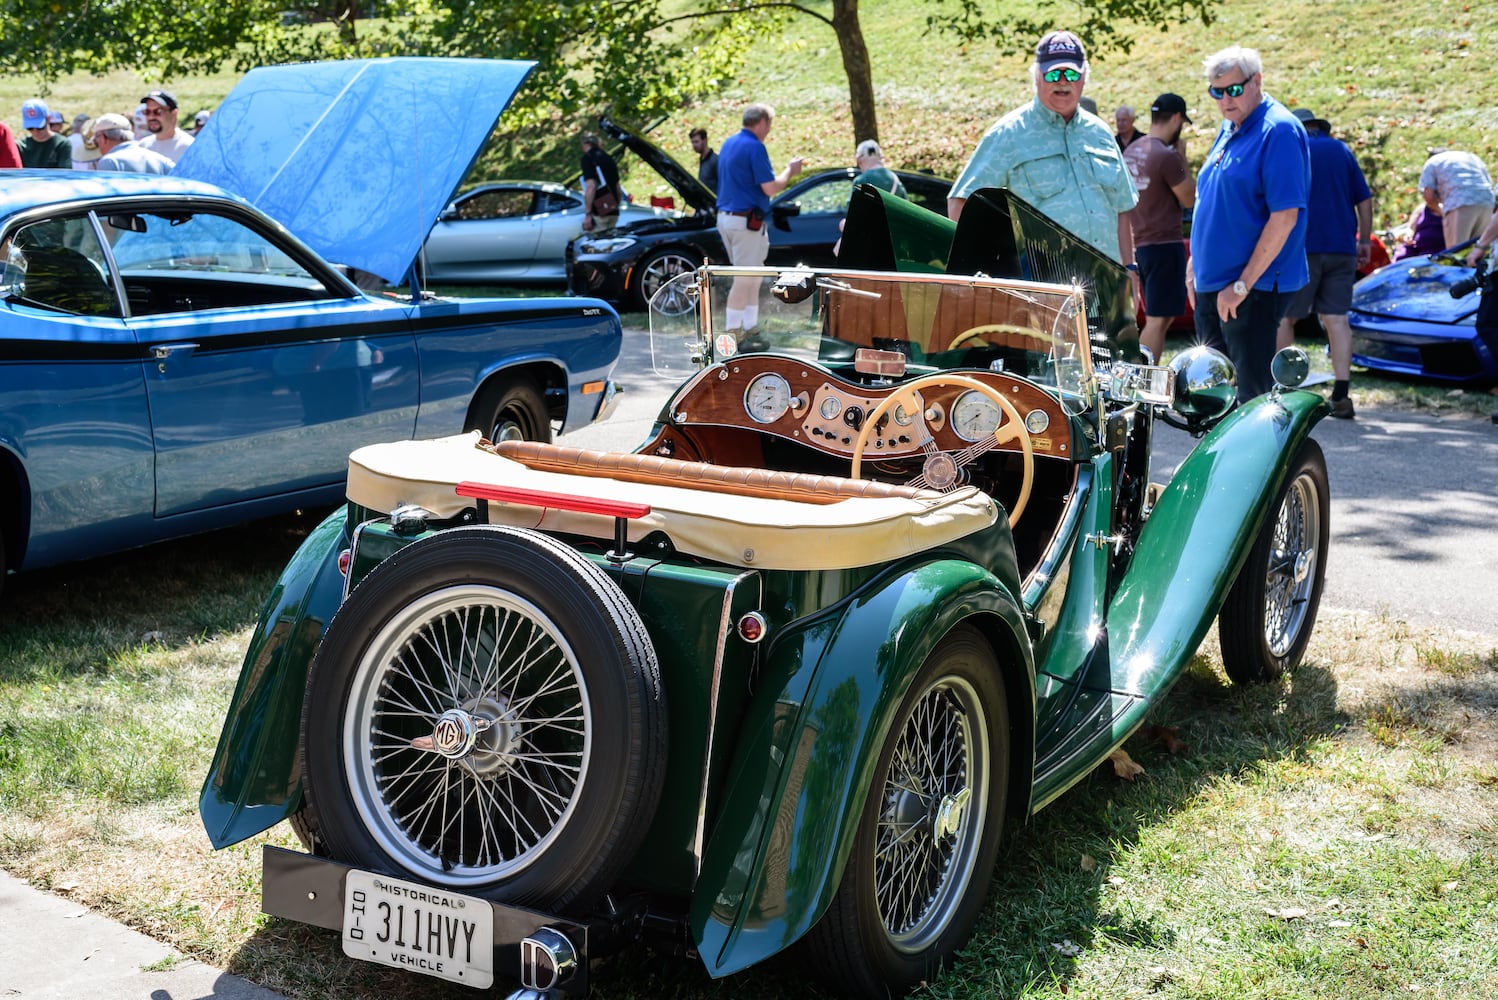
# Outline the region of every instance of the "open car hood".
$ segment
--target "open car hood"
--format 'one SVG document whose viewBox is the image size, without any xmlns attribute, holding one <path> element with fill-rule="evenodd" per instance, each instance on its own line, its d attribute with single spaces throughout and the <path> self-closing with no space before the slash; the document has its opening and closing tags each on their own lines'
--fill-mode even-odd
<svg viewBox="0 0 1498 1000">
<path fill-rule="evenodd" d="M 649 140 L 626 129 L 607 119 L 600 120 L 601 131 L 610 138 L 621 143 L 655 170 L 683 199 L 684 204 L 699 212 L 708 212 L 714 210 L 716 203 L 715 194 L 697 179 L 695 174 Z"/>
<path fill-rule="evenodd" d="M 403 279 L 442 210 L 449 204 L 502 113 L 534 65 L 530 62 L 439 58 L 392 58 L 264 67 L 249 72 L 217 108 L 212 121 L 182 157 L 173 175 L 211 182 L 249 200 L 330 261 L 357 267 L 393 283 Z M 439 110 L 455 108 L 464 113 L 446 116 Z"/>
<path fill-rule="evenodd" d="M 1475 290 L 1460 298 L 1453 299 L 1449 290 L 1454 283 L 1473 276 L 1473 269 L 1443 253 L 1408 258 L 1395 262 L 1367 276 L 1354 285 L 1351 310 L 1377 316 L 1442 324 L 1470 323 L 1478 308 L 1479 296 Z"/>
</svg>

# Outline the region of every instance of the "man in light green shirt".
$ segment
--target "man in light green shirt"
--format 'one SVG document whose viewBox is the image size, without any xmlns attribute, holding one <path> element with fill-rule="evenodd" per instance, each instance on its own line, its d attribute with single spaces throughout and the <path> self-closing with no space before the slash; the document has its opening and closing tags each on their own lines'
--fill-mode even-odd
<svg viewBox="0 0 1498 1000">
<path fill-rule="evenodd" d="M 908 194 L 903 184 L 895 173 L 883 164 L 881 148 L 875 140 L 870 139 L 859 142 L 855 152 L 855 167 L 859 172 L 854 179 L 854 184 L 868 183 L 908 201 Z"/>
<path fill-rule="evenodd" d="M 1052 31 L 1040 40 L 1032 70 L 1037 97 L 1029 104 L 1011 111 L 989 129 L 950 192 L 948 215 L 956 221 L 969 195 L 983 188 L 1007 188 L 1115 260 L 1133 264 L 1131 230 L 1124 214 L 1136 204 L 1137 194 L 1111 128 L 1099 118 L 1079 108 L 1089 69 L 1081 42 L 1069 31 Z"/>
</svg>

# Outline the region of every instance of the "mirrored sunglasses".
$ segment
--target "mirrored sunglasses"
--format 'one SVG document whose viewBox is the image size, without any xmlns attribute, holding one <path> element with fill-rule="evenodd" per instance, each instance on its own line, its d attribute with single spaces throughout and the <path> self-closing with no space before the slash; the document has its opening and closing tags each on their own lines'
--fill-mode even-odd
<svg viewBox="0 0 1498 1000">
<path fill-rule="evenodd" d="M 1075 82 L 1081 79 L 1082 74 L 1077 70 L 1069 68 L 1062 69 L 1053 69 L 1045 72 L 1042 77 L 1045 82 L 1052 83 L 1060 82 L 1064 79 L 1067 82 Z"/>
<path fill-rule="evenodd" d="M 1240 82 L 1221 87 L 1211 86 L 1207 88 L 1210 96 L 1215 99 L 1221 99 L 1225 97 L 1237 98 L 1243 95 L 1246 85 L 1252 78 L 1246 78 Z"/>
</svg>

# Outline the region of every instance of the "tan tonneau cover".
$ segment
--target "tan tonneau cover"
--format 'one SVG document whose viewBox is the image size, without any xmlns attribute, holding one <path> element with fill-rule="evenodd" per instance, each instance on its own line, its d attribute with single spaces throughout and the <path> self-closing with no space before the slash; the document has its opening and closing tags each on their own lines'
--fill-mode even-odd
<svg viewBox="0 0 1498 1000">
<path fill-rule="evenodd" d="M 351 502 L 385 514 L 404 504 L 415 504 L 445 519 L 476 503 L 455 493 L 456 484 L 465 481 L 650 505 L 652 514 L 629 523 L 629 538 L 634 542 L 655 531 L 665 531 L 678 551 L 730 565 L 779 570 L 843 569 L 886 562 L 933 548 L 994 524 L 998 505 L 973 486 L 949 493 L 925 492 L 915 497 L 849 497 L 830 504 L 732 495 L 707 490 L 533 469 L 488 450 L 477 432 L 433 441 L 409 441 L 367 446 L 350 455 L 347 495 Z M 489 504 L 491 522 L 608 539 L 614 538 L 613 517 L 493 502 Z"/>
</svg>

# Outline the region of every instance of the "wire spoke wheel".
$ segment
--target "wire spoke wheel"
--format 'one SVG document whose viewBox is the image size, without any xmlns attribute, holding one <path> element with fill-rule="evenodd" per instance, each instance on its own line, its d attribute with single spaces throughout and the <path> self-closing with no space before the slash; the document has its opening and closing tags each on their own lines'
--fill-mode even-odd
<svg viewBox="0 0 1498 1000">
<path fill-rule="evenodd" d="M 1324 458 L 1315 439 L 1307 439 L 1302 445 L 1239 574 L 1225 598 L 1219 618 L 1219 638 L 1225 671 L 1236 684 L 1274 680 L 1295 666 L 1303 656 L 1314 625 L 1325 578 L 1329 528 L 1329 490 Z"/>
<path fill-rule="evenodd" d="M 817 972 L 840 992 L 883 999 L 934 978 L 950 955 L 966 942 L 980 914 L 1003 833 L 1010 773 L 1010 726 L 1003 672 L 986 637 L 968 626 L 952 628 L 920 665 L 885 732 L 851 854 L 832 904 L 807 939 Z"/>
<path fill-rule="evenodd" d="M 946 678 L 930 687 L 916 704 L 899 735 L 890 768 L 884 779 L 875 855 L 875 894 L 881 920 L 895 947 L 914 953 L 924 948 L 946 928 L 967 887 L 986 820 L 984 813 L 989 736 L 974 687 L 959 678 Z"/>
<path fill-rule="evenodd" d="M 380 846 L 407 870 L 427 870 L 449 882 L 486 882 L 511 875 L 532 862 L 566 829 L 588 778 L 592 707 L 574 650 L 538 608 L 490 586 L 469 585 L 433 592 L 412 603 L 374 637 L 360 667 L 344 721 L 344 765 L 363 818 Z"/>
<path fill-rule="evenodd" d="M 667 723 L 655 651 L 637 613 L 603 570 L 565 544 L 526 529 L 485 526 L 443 530 L 396 551 L 358 583 L 331 623 L 309 674 L 302 729 L 304 803 L 296 827 L 329 856 L 354 865 L 518 903 L 562 908 L 591 903 L 634 854 L 655 811 L 664 777 Z"/>
</svg>

